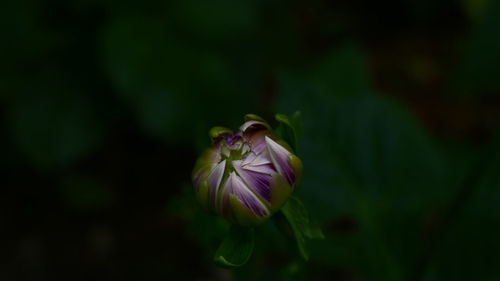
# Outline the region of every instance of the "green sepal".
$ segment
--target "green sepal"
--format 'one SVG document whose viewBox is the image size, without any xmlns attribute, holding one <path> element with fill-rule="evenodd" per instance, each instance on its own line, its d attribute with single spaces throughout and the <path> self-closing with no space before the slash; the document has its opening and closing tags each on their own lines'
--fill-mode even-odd
<svg viewBox="0 0 500 281">
<path fill-rule="evenodd" d="M 224 127 L 217 126 L 212 128 L 211 128 L 209 132 L 209 135 L 212 140 L 214 140 L 221 136 L 222 135 L 228 134 L 232 134 L 233 132 L 233 131 L 229 129 Z"/>
<path fill-rule="evenodd" d="M 271 191 L 271 212 L 275 212 L 281 209 L 281 208 L 289 197 L 293 191 L 293 187 L 291 187 L 283 176 L 277 173 L 272 176 L 271 183 L 272 188 Z"/>
<path fill-rule="evenodd" d="M 214 256 L 214 262 L 218 265 L 227 268 L 233 268 L 241 266 L 245 264 L 249 259 L 253 251 L 254 247 L 254 228 L 243 227 L 235 225 L 231 225 L 231 227 L 229 231 L 217 250 Z"/>
<path fill-rule="evenodd" d="M 303 165 L 301 160 L 296 155 L 292 154 L 288 157 L 288 162 L 291 166 L 295 173 L 295 187 L 299 186 L 300 183 L 302 179 L 303 171 Z"/>
<path fill-rule="evenodd" d="M 305 261 L 309 259 L 308 241 L 312 239 L 324 239 L 324 235 L 318 226 L 314 225 L 311 221 L 307 210 L 300 200 L 296 197 L 291 196 L 287 202 L 283 207 L 281 211 L 288 223 L 293 232 L 296 242 L 296 244 L 300 254 Z"/>
<path fill-rule="evenodd" d="M 272 130 L 271 126 L 268 123 L 268 122 L 259 116 L 254 114 L 246 114 L 244 118 L 245 122 L 251 121 L 255 121 L 262 124 L 263 125 L 268 129 L 266 130 Z"/>
<path fill-rule="evenodd" d="M 205 150 L 196 161 L 194 167 L 192 171 L 191 177 L 194 178 L 196 174 L 198 174 L 202 169 L 206 169 L 209 168 L 212 163 L 211 159 L 215 156 L 214 155 L 215 152 L 213 148 L 207 148 L 209 149 L 205 149 Z"/>
<path fill-rule="evenodd" d="M 213 211 L 210 206 L 209 203 L 209 189 L 208 184 L 206 180 L 204 180 L 200 182 L 200 185 L 197 191 L 196 192 L 196 197 L 202 208 L 207 211 L 211 212 Z"/>
<path fill-rule="evenodd" d="M 288 116 L 283 114 L 276 114 L 275 119 L 280 123 L 275 132 L 278 135 L 286 142 L 290 145 L 294 152 L 297 152 L 298 144 L 298 139 L 302 133 L 302 114 L 298 111 L 292 115 Z"/>
<path fill-rule="evenodd" d="M 259 121 L 263 123 L 268 124 L 264 119 L 259 116 L 255 114 L 247 114 L 244 116 L 244 120 L 247 121 Z"/>
</svg>

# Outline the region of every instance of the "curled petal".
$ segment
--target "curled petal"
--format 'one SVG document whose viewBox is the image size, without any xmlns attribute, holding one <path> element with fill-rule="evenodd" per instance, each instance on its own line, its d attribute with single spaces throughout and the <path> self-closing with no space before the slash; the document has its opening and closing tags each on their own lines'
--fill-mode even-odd
<svg viewBox="0 0 500 281">
<path fill-rule="evenodd" d="M 260 154 L 265 149 L 266 145 L 265 137 L 269 134 L 269 132 L 265 130 L 261 130 L 263 131 L 259 131 L 244 135 L 245 139 L 249 142 L 251 146 L 252 152 L 256 155 Z"/>
<path fill-rule="evenodd" d="M 196 189 L 198 189 L 201 181 L 205 180 L 212 170 L 216 163 L 220 160 L 220 156 L 219 149 L 215 148 L 209 148 L 204 151 L 200 157 L 196 160 L 195 166 L 193 170 L 192 177 L 193 183 Z"/>
<path fill-rule="evenodd" d="M 235 172 L 232 172 L 228 178 L 225 185 L 224 190 L 223 210 L 227 208 L 229 203 L 229 196 L 232 195 L 247 209 L 257 216 L 262 217 L 269 215 L 269 211 L 259 199 L 249 188 Z"/>
<path fill-rule="evenodd" d="M 289 162 L 289 156 L 292 154 L 282 146 L 270 138 L 266 136 L 265 139 L 267 146 L 267 150 L 270 156 L 272 162 L 277 170 L 287 181 L 291 185 L 293 185 L 295 181 L 295 174 Z"/>
<path fill-rule="evenodd" d="M 268 124 L 264 122 L 253 120 L 251 120 L 246 122 L 240 127 L 240 131 L 244 133 L 252 132 L 260 130 L 269 130 L 270 128 Z"/>
<path fill-rule="evenodd" d="M 215 203 L 219 187 L 221 183 L 225 168 L 226 164 L 226 160 L 224 160 L 219 163 L 215 165 L 214 166 L 210 174 L 207 179 L 207 183 L 208 185 L 211 202 Z"/>
<path fill-rule="evenodd" d="M 254 153 L 249 153 L 245 159 L 243 159 L 243 161 L 242 165 L 246 165 L 252 162 L 256 159 L 258 155 Z"/>
<path fill-rule="evenodd" d="M 271 201 L 271 176 L 268 174 L 258 172 L 254 170 L 244 169 L 246 168 L 241 167 L 241 161 L 234 161 L 233 163 L 236 172 L 241 178 L 248 188 L 250 188 L 254 193 L 258 195 L 265 200 L 270 203 Z"/>
<path fill-rule="evenodd" d="M 257 165 L 248 165 L 241 167 L 245 170 L 261 173 L 271 175 L 276 173 L 276 171 L 271 163 L 267 164 Z"/>
<path fill-rule="evenodd" d="M 269 164 L 271 163 L 270 158 L 267 152 L 265 151 L 263 151 L 259 154 L 258 155 L 253 153 L 249 154 L 247 158 L 243 160 L 243 165 L 255 165 L 253 166 L 260 165 Z"/>
</svg>

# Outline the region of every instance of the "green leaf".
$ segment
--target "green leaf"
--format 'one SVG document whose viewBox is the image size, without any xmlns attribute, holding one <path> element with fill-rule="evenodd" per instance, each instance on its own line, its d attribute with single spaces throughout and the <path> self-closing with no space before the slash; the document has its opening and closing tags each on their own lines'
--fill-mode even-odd
<svg viewBox="0 0 500 281">
<path fill-rule="evenodd" d="M 301 255 L 305 260 L 309 260 L 309 251 L 307 245 L 307 241 L 313 239 L 323 239 L 324 236 L 319 227 L 311 222 L 308 212 L 306 208 L 298 198 L 292 196 L 282 208 L 282 212 L 289 224 L 292 230 L 296 240 L 298 249 Z"/>
<path fill-rule="evenodd" d="M 295 152 L 297 151 L 298 139 L 302 132 L 302 116 L 300 111 L 296 111 L 293 115 L 288 116 L 283 114 L 276 114 L 275 116 L 276 120 L 280 123 L 276 131 L 276 132 L 284 141 L 288 143 Z"/>
<path fill-rule="evenodd" d="M 251 255 L 253 251 L 254 245 L 254 229 L 235 225 L 232 225 L 229 232 L 226 236 L 216 252 L 214 258 L 215 263 L 220 266 L 230 268 L 238 267 L 243 265 L 247 262 Z"/>
</svg>

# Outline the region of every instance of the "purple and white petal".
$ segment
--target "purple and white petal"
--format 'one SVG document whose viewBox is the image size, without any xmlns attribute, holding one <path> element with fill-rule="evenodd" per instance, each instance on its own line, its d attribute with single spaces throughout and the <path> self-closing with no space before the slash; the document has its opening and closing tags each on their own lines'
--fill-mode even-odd
<svg viewBox="0 0 500 281">
<path fill-rule="evenodd" d="M 236 133 L 224 135 L 224 139 L 225 143 L 229 146 L 231 146 L 237 142 L 237 141 L 241 139 L 241 132 L 236 132 Z"/>
<path fill-rule="evenodd" d="M 245 169 L 240 166 L 241 161 L 234 161 L 233 163 L 236 172 L 241 178 L 247 186 L 249 188 L 255 193 L 265 200 L 271 203 L 271 176 L 268 174 L 261 173 L 250 170 Z"/>
<path fill-rule="evenodd" d="M 215 202 L 217 193 L 222 180 L 226 164 L 226 160 L 224 160 L 219 163 L 215 165 L 214 166 L 210 174 L 207 178 L 207 181 L 212 202 L 216 203 Z"/>
<path fill-rule="evenodd" d="M 244 155 L 248 153 L 246 152 L 249 152 L 251 148 L 250 147 L 247 143 L 244 143 L 241 148 L 241 154 Z"/>
<path fill-rule="evenodd" d="M 249 153 L 243 161 L 242 164 L 243 166 L 248 164 L 254 161 L 258 156 L 257 154 L 253 153 Z"/>
<path fill-rule="evenodd" d="M 268 153 L 265 150 L 258 154 L 256 153 L 250 153 L 243 161 L 243 166 L 248 165 L 260 165 L 267 164 L 271 163 L 270 158 Z M 263 148 L 265 148 L 265 142 L 263 142 Z"/>
<path fill-rule="evenodd" d="M 265 148 L 266 147 L 265 136 L 270 133 L 266 130 L 262 130 L 249 134 L 245 134 L 244 137 L 245 141 L 246 141 L 250 144 L 252 152 L 257 155 L 261 153 Z"/>
<path fill-rule="evenodd" d="M 270 164 L 256 165 L 248 165 L 241 167 L 244 169 L 250 171 L 272 175 L 276 173 L 276 169 L 274 169 L 273 164 L 269 163 Z"/>
<path fill-rule="evenodd" d="M 259 165 L 270 164 L 271 162 L 270 157 L 268 152 L 264 150 L 259 154 L 257 156 L 250 164 L 253 165 Z"/>
<path fill-rule="evenodd" d="M 256 154 L 260 154 L 266 147 L 266 143 L 264 138 L 259 138 L 261 139 L 257 139 L 252 142 L 252 151 Z"/>
<path fill-rule="evenodd" d="M 265 216 L 269 214 L 269 211 L 262 203 L 258 198 L 248 187 L 236 173 L 232 172 L 228 178 L 226 184 L 224 188 L 224 205 L 223 209 L 227 209 L 227 199 L 229 194 L 232 194 L 236 196 L 244 206 L 258 216 Z"/>
<path fill-rule="evenodd" d="M 292 186 L 295 181 L 295 175 L 294 171 L 288 161 L 288 159 L 291 153 L 283 147 L 270 138 L 266 136 L 265 138 L 267 146 L 267 150 L 269 153 L 272 162 L 279 173 L 284 176 L 288 183 Z"/>
</svg>

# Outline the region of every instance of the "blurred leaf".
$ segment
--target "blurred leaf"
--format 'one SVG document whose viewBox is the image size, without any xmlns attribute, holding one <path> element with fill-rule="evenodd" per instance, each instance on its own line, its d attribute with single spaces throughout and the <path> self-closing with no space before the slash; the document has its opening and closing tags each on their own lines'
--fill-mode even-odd
<svg viewBox="0 0 500 281">
<path fill-rule="evenodd" d="M 103 30 L 101 44 L 103 61 L 112 83 L 120 98 L 135 111 L 139 122 L 148 134 L 172 143 L 183 141 L 191 141 L 199 135 L 206 135 L 206 131 L 215 124 L 230 127 L 235 125 L 237 118 L 255 107 L 256 99 L 251 87 L 241 86 L 243 84 L 256 84 L 252 81 L 247 81 L 251 76 L 246 73 L 240 73 L 215 50 L 201 49 L 199 44 L 185 40 L 174 32 L 174 28 L 163 18 L 143 14 L 132 17 L 124 15 L 116 15 Z M 226 106 L 228 102 L 239 106 Z"/>
<path fill-rule="evenodd" d="M 450 280 L 472 280 L 476 279 L 487 280 L 497 280 L 500 275 L 500 244 L 496 242 L 500 236 L 500 221 L 498 217 L 500 210 L 500 161 L 500 133 L 490 145 L 485 146 L 481 152 L 485 157 L 474 159 L 463 159 L 473 163 L 474 168 L 467 171 L 469 177 L 474 177 L 473 181 L 468 180 L 463 188 L 462 194 L 458 194 L 457 207 L 451 215 L 438 242 L 440 242 L 428 257 L 429 265 L 425 274 L 425 281 Z M 480 174 L 470 174 L 471 172 Z"/>
<path fill-rule="evenodd" d="M 27 158 L 31 163 L 39 168 L 52 168 L 67 165 L 85 156 L 99 145 L 102 138 L 105 134 L 106 121 L 99 120 L 99 116 L 92 106 L 92 101 L 73 86 L 68 85 L 70 78 L 61 73 L 47 71 L 45 75 L 33 81 L 29 91 L 16 97 L 11 103 L 6 113 L 11 135 L 18 148 Z"/>
<path fill-rule="evenodd" d="M 186 125 L 199 111 L 198 105 L 190 100 L 194 95 L 183 96 L 183 94 L 189 91 L 188 80 L 195 70 L 189 68 L 193 61 L 198 59 L 197 54 L 173 38 L 164 22 L 153 18 L 140 17 L 132 18 L 116 16 L 103 32 L 102 46 L 104 62 L 117 93 L 137 112 L 138 118 L 147 132 L 157 137 L 170 139 L 183 138 L 191 132 L 185 131 Z M 189 113 L 181 108 L 190 108 Z"/>
<path fill-rule="evenodd" d="M 366 94 L 371 88 L 371 74 L 367 65 L 365 56 L 358 46 L 354 45 L 346 45 L 332 51 L 323 58 L 315 63 L 305 72 L 301 76 L 309 82 L 306 86 L 317 93 L 324 94 L 326 99 L 331 95 L 338 95 L 340 96 L 358 94 Z"/>
<path fill-rule="evenodd" d="M 232 225 L 228 233 L 219 247 L 215 253 L 214 260 L 217 264 L 221 266 L 230 268 L 237 267 L 244 265 L 249 259 L 253 251 L 254 245 L 254 228 L 242 227 L 236 225 Z"/>
<path fill-rule="evenodd" d="M 176 11 L 172 15 L 178 25 L 187 33 L 209 41 L 219 41 L 226 42 L 229 38 L 233 40 L 249 34 L 254 28 L 256 21 L 258 2 L 250 1 L 246 0 L 235 2 L 228 0 L 217 0 L 208 2 L 197 0 L 178 0 L 173 2 L 173 11 Z"/>
<path fill-rule="evenodd" d="M 309 211 L 318 218 L 326 235 L 326 240 L 319 243 L 312 243 L 313 256 L 329 266 L 340 266 L 356 270 L 365 278 L 371 280 L 399 280 L 411 277 L 413 267 L 422 249 L 421 231 L 429 213 L 440 209 L 455 191 L 455 186 L 448 184 L 444 159 L 425 130 L 403 104 L 388 99 L 378 94 L 372 89 L 365 63 L 358 49 L 347 46 L 336 50 L 326 57 L 336 59 L 317 65 L 318 69 L 305 73 L 294 71 L 280 73 L 280 95 L 278 111 L 300 110 L 304 117 L 304 134 L 300 141 L 301 157 L 304 167 L 304 180 L 298 194 L 309 207 Z M 344 76 L 344 67 L 349 72 L 348 77 Z"/>
<path fill-rule="evenodd" d="M 275 118 L 279 122 L 279 126 L 276 130 L 277 134 L 286 142 L 290 145 L 295 153 L 297 152 L 297 148 L 298 140 L 301 134 L 302 130 L 302 118 L 301 113 L 298 111 L 292 115 L 288 116 L 283 114 L 276 114 Z"/>
<path fill-rule="evenodd" d="M 187 235 L 194 241 L 195 241 L 205 249 L 204 253 L 207 253 L 207 260 L 212 258 L 212 254 L 216 249 L 221 237 L 222 237 L 229 231 L 229 223 L 224 219 L 222 217 L 210 215 L 204 211 L 196 200 L 193 186 L 190 184 L 184 184 L 181 188 L 180 193 L 170 199 L 167 205 L 167 211 L 170 216 L 176 217 L 187 223 L 187 225 L 185 230 Z M 203 235 L 199 235 L 199 233 L 203 233 Z"/>
<path fill-rule="evenodd" d="M 465 11 L 471 19 L 476 20 L 480 18 L 486 10 L 487 5 L 489 1 L 487 0 L 463 0 L 461 1 Z"/>
<path fill-rule="evenodd" d="M 484 12 L 473 27 L 469 37 L 467 41 L 463 59 L 459 65 L 456 72 L 452 78 L 451 87 L 453 92 L 469 96 L 476 96 L 477 94 L 496 95 L 500 89 L 500 83 L 498 78 L 500 75 L 500 57 L 497 52 L 500 48 L 500 36 L 498 36 L 498 31 L 500 27 L 500 1 L 488 1 L 482 4 L 483 1 L 475 1 L 476 5 L 484 5 Z"/>
<path fill-rule="evenodd" d="M 307 244 L 307 239 L 322 239 L 324 238 L 323 234 L 319 228 L 311 223 L 308 211 L 302 203 L 298 198 L 291 196 L 281 210 L 288 222 L 293 231 L 295 238 L 297 246 L 301 255 L 305 260 L 309 260 L 309 252 Z"/>
<path fill-rule="evenodd" d="M 110 206 L 113 200 L 113 194 L 100 182 L 93 178 L 86 176 L 76 175 L 78 176 L 70 176 L 65 178 L 61 187 L 60 190 L 64 203 L 69 205 L 69 207 L 79 210 L 86 211 L 98 211 Z"/>
</svg>

